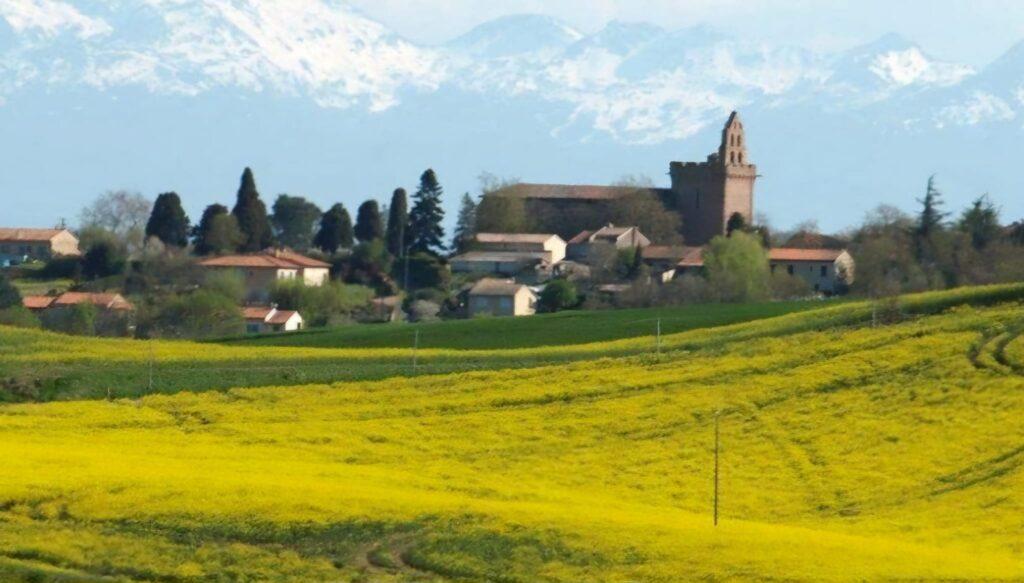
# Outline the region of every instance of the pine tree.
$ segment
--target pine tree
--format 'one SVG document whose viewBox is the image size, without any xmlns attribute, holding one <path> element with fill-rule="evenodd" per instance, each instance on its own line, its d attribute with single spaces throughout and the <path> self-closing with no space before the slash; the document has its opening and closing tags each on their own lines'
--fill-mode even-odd
<svg viewBox="0 0 1024 583">
<path fill-rule="evenodd" d="M 219 204 L 210 204 L 204 211 L 199 224 L 195 226 L 192 232 L 193 236 L 194 252 L 198 255 L 218 254 L 234 251 L 242 241 L 242 235 L 235 217 L 231 215 L 228 208 Z"/>
<path fill-rule="evenodd" d="M 360 205 L 357 211 L 357 217 L 354 231 L 356 239 L 365 243 L 383 237 L 384 233 L 384 228 L 378 204 L 376 200 L 367 200 Z"/>
<path fill-rule="evenodd" d="M 452 243 L 451 247 L 456 253 L 463 253 L 476 234 L 476 227 L 477 205 L 468 192 L 464 194 L 460 203 L 460 207 Z"/>
<path fill-rule="evenodd" d="M 979 197 L 973 201 L 971 206 L 963 212 L 957 225 L 960 230 L 971 237 L 972 246 L 979 250 L 983 249 L 1000 236 L 1001 230 L 998 208 L 991 202 L 987 194 Z"/>
<path fill-rule="evenodd" d="M 414 202 L 409 215 L 407 241 L 412 252 L 424 252 L 437 254 L 444 249 L 444 230 L 442 224 L 444 216 L 444 211 L 441 205 L 443 190 L 438 181 L 435 173 L 432 169 L 428 169 L 421 175 L 419 188 L 413 198 Z"/>
<path fill-rule="evenodd" d="M 182 207 L 180 198 L 176 192 L 169 192 L 158 195 L 145 228 L 146 237 L 155 237 L 167 246 L 184 247 L 188 245 L 189 220 Z"/>
<path fill-rule="evenodd" d="M 259 196 L 251 169 L 247 167 L 243 173 L 235 207 L 231 209 L 245 238 L 238 249 L 244 252 L 256 252 L 274 244 L 273 234 L 265 205 Z"/>
<path fill-rule="evenodd" d="M 349 214 L 342 204 L 338 203 L 332 206 L 321 218 L 319 230 L 314 238 L 314 245 L 327 253 L 334 253 L 341 248 L 350 248 L 353 244 L 353 229 L 351 219 Z"/>
<path fill-rule="evenodd" d="M 386 246 L 389 253 L 395 257 L 404 256 L 405 238 L 408 219 L 407 192 L 402 188 L 398 188 L 393 192 L 388 211 L 388 218 L 386 230 Z"/>
</svg>

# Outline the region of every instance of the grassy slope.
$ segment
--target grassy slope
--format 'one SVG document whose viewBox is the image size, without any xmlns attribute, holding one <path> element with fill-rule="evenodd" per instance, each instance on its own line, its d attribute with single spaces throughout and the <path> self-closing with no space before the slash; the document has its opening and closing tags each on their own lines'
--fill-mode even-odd
<svg viewBox="0 0 1024 583">
<path fill-rule="evenodd" d="M 168 341 L 148 342 L 80 338 L 0 327 L 0 400 L 13 401 L 35 400 L 39 401 L 113 397 L 133 397 L 156 392 L 219 390 L 237 387 L 293 385 L 509 368 L 520 368 L 612 356 L 655 352 L 655 338 L 647 336 L 583 344 L 492 350 L 476 349 L 424 348 L 415 353 L 409 348 L 322 348 L 231 346 Z M 662 336 L 662 347 L 667 350 L 675 348 L 700 349 L 747 338 L 789 334 L 797 331 L 870 322 L 873 308 L 869 302 L 846 302 L 808 311 L 712 328 L 701 328 Z M 983 304 L 1024 298 L 1024 284 L 971 288 L 909 296 L 901 301 L 906 313 L 933 313 L 964 302 Z"/>
<path fill-rule="evenodd" d="M 822 307 L 829 304 L 819 302 L 793 301 L 747 304 L 716 304 L 661 308 L 599 311 L 573 311 L 522 318 L 490 318 L 405 325 L 355 325 L 322 330 L 313 330 L 295 334 L 253 336 L 225 341 L 225 344 L 338 348 L 350 347 L 369 348 L 395 347 L 404 349 L 412 345 L 414 331 L 419 330 L 420 347 L 427 348 L 480 349 L 497 349 L 579 344 L 653 335 L 659 319 L 663 334 L 671 334 L 699 328 L 727 325 Z"/>
<path fill-rule="evenodd" d="M 0 555 L 0 574 L 10 579 L 45 570 L 75 578 L 100 575 L 185 581 L 190 577 L 391 580 L 458 579 L 520 581 L 751 579 L 835 580 L 1024 578 L 1024 424 L 1024 378 L 999 361 L 1022 357 L 1019 341 L 1000 342 L 1003 332 L 1024 324 L 1024 311 L 1017 303 L 987 308 L 966 308 L 884 328 L 811 329 L 843 320 L 809 313 L 729 327 L 714 344 L 707 330 L 672 337 L 665 353 L 598 359 L 551 367 L 303 387 L 150 396 L 140 400 L 0 406 Z M 722 447 L 722 524 L 710 525 L 713 417 L 720 414 Z"/>
</svg>

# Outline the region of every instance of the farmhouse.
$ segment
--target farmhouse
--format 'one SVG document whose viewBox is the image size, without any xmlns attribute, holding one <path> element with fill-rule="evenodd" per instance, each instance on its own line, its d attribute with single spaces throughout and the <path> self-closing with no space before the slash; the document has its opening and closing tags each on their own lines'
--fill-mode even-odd
<svg viewBox="0 0 1024 583">
<path fill-rule="evenodd" d="M 565 258 L 567 245 L 561 237 L 551 234 L 527 234 L 481 233 L 476 235 L 472 243 L 473 250 L 456 256 L 450 260 L 452 272 L 492 274 L 506 276 L 520 275 L 528 279 L 541 279 L 551 268 Z"/>
<path fill-rule="evenodd" d="M 243 316 L 246 323 L 246 332 L 251 333 L 263 333 L 297 331 L 302 329 L 304 324 L 303 318 L 297 311 L 285 310 L 278 310 L 276 306 L 242 307 Z"/>
<path fill-rule="evenodd" d="M 738 114 L 733 111 L 723 128 L 719 148 L 702 162 L 673 162 L 669 163 L 670 188 L 519 183 L 507 187 L 486 196 L 523 200 L 527 217 L 547 217 L 552 219 L 559 235 L 570 237 L 574 234 L 558 230 L 571 228 L 569 217 L 589 217 L 593 224 L 603 222 L 611 203 L 641 193 L 654 195 L 668 209 L 682 214 L 682 234 L 686 245 L 702 246 L 716 236 L 726 234 L 728 220 L 736 214 L 748 224 L 752 224 L 754 215 L 753 194 L 758 169 L 749 160 L 744 126 Z"/>
<path fill-rule="evenodd" d="M 486 278 L 477 282 L 469 291 L 468 311 L 470 317 L 483 315 L 504 316 L 520 316 L 531 315 L 536 312 L 537 297 L 531 289 L 525 285 L 509 280 Z"/>
<path fill-rule="evenodd" d="M 310 286 L 319 286 L 328 283 L 330 264 L 299 254 L 287 249 L 269 249 L 258 253 L 213 257 L 200 261 L 199 265 L 210 271 L 226 271 L 240 274 L 244 280 L 247 298 L 251 301 L 264 301 L 269 298 L 270 291 L 274 283 L 281 280 L 299 280 Z"/>
<path fill-rule="evenodd" d="M 802 277 L 815 291 L 834 293 L 853 282 L 855 268 L 853 258 L 845 249 L 818 249 L 774 248 L 769 251 L 769 262 L 773 273 L 784 269 L 788 274 Z"/>
<path fill-rule="evenodd" d="M 0 228 L 0 267 L 4 266 L 15 265 L 34 260 L 45 261 L 57 256 L 80 255 L 78 239 L 68 229 L 10 228 Z"/>
</svg>

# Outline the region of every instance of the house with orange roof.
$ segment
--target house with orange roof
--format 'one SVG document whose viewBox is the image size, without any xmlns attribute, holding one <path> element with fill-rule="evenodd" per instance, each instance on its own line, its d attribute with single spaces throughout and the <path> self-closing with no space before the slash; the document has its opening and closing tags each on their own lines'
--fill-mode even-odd
<svg viewBox="0 0 1024 583">
<path fill-rule="evenodd" d="M 245 284 L 247 298 L 251 301 L 267 301 L 273 286 L 277 281 L 301 281 L 308 286 L 321 286 L 329 281 L 330 264 L 319 260 L 308 257 L 287 249 L 269 249 L 256 253 L 219 256 L 201 260 L 198 264 L 211 272 L 233 272 L 241 276 Z"/>
<path fill-rule="evenodd" d="M 45 261 L 58 256 L 75 256 L 80 255 L 78 238 L 67 229 L 59 228 L 51 229 L 29 228 L 0 228 L 0 267 L 20 264 L 30 261 Z"/>
<path fill-rule="evenodd" d="M 304 327 L 304 321 L 299 312 L 291 310 L 280 310 L 275 306 L 249 306 L 241 309 L 246 323 L 246 332 L 251 333 L 269 333 L 298 331 Z"/>
<path fill-rule="evenodd" d="M 852 256 L 844 249 L 832 249 L 774 248 L 769 250 L 769 263 L 773 274 L 783 270 L 790 275 L 801 277 L 817 292 L 832 294 L 853 283 L 856 265 Z"/>
</svg>

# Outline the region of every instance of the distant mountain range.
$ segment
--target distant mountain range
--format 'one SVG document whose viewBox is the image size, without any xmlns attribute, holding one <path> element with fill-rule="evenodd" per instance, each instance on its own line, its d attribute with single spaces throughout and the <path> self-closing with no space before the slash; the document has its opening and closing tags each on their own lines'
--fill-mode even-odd
<svg viewBox="0 0 1024 583">
<path fill-rule="evenodd" d="M 1024 42 L 981 70 L 935 59 L 911 41 L 892 34 L 840 54 L 820 54 L 796 47 L 755 45 L 702 26 L 670 31 L 645 23 L 613 22 L 589 35 L 544 15 L 509 16 L 488 22 L 441 46 L 419 46 L 344 4 L 327 0 L 251 1 L 227 0 L 0 0 L 0 199 L 18 201 L 4 220 L 40 226 L 76 214 L 79 207 L 102 189 L 126 186 L 154 195 L 160 190 L 178 189 L 194 216 L 213 199 L 230 202 L 241 167 L 252 164 L 266 198 L 283 191 L 306 195 L 325 206 L 338 199 L 351 205 L 369 196 L 384 197 L 395 186 L 413 187 L 420 170 L 433 165 L 452 196 L 473 188 L 481 170 L 538 182 L 610 183 L 627 174 L 644 174 L 663 184 L 670 159 L 701 159 L 716 147 L 718 129 L 733 108 L 743 111 L 753 158 L 762 172 L 757 204 L 779 227 L 812 217 L 829 229 L 856 222 L 865 210 L 885 201 L 908 209 L 934 171 L 952 206 L 988 190 L 1010 218 L 1024 216 L 1024 198 L 1016 169 L 1024 107 Z"/>
</svg>

